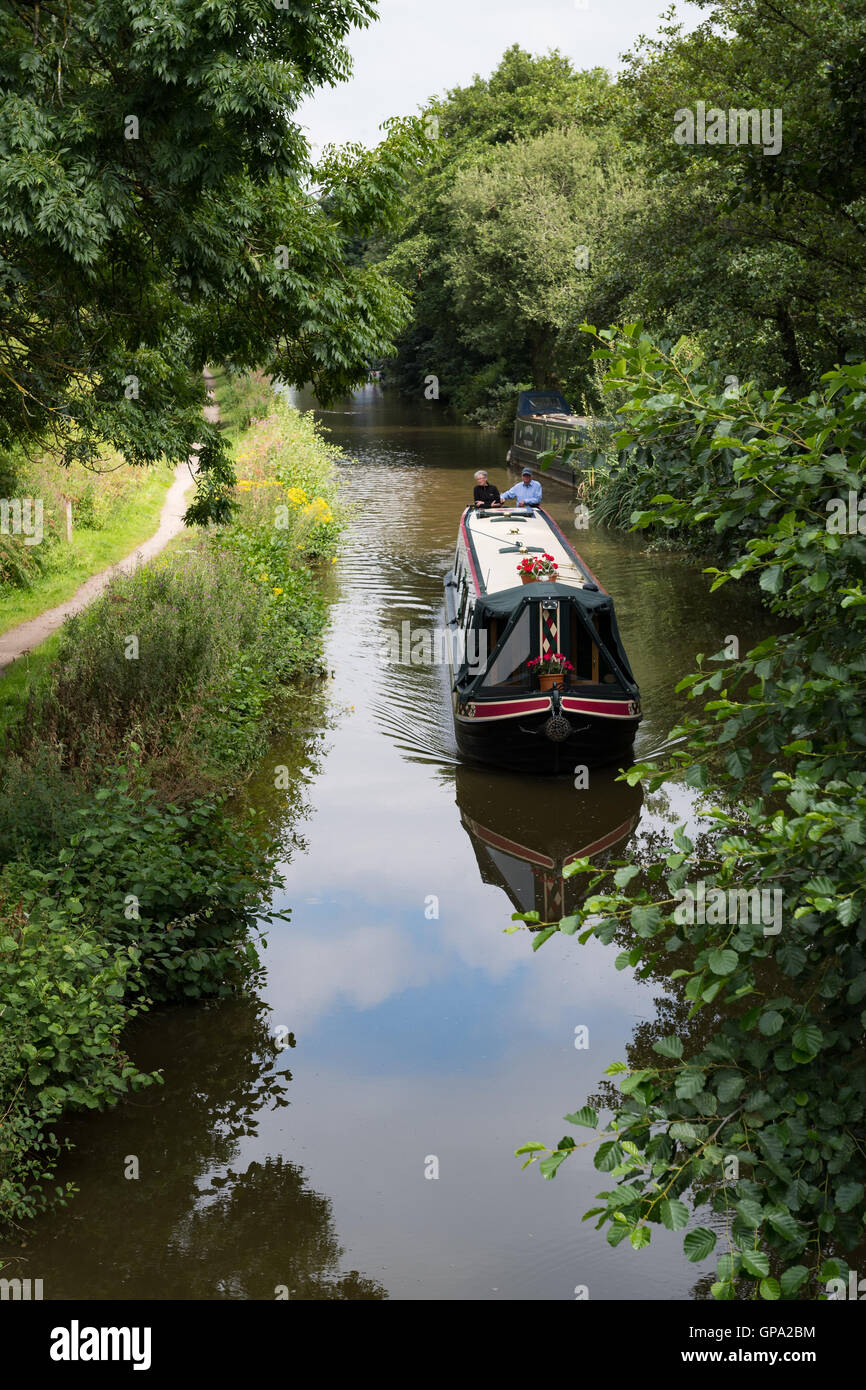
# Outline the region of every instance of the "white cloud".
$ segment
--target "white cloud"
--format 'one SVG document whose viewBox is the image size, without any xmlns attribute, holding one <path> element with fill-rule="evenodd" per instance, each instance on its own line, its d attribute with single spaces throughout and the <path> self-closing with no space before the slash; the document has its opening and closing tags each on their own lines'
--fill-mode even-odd
<svg viewBox="0 0 866 1390">
<path fill-rule="evenodd" d="M 516 43 L 536 55 L 556 47 L 579 68 L 602 66 L 614 72 L 620 65 L 620 54 L 629 50 L 640 33 L 657 33 L 664 0 L 619 0 L 616 5 L 590 0 L 585 10 L 571 0 L 530 5 L 524 0 L 443 0 L 379 0 L 379 20 L 365 30 L 354 30 L 348 39 L 354 65 L 353 78 L 335 88 L 325 88 L 302 106 L 297 119 L 307 128 L 309 139 L 319 145 L 357 141 L 373 145 L 380 139 L 379 126 L 389 116 L 414 114 L 431 96 L 470 82 L 476 73 L 486 76 L 496 67 L 505 49 Z M 679 3 L 676 9 L 690 28 L 700 19 L 693 7 Z"/>
</svg>

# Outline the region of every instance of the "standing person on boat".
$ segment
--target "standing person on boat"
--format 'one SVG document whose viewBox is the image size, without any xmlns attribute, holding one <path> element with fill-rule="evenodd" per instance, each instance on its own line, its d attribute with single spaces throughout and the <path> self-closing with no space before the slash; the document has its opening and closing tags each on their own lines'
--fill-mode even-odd
<svg viewBox="0 0 866 1390">
<path fill-rule="evenodd" d="M 501 500 L 515 499 L 520 506 L 540 503 L 542 496 L 542 488 L 540 483 L 532 478 L 532 470 L 526 466 L 522 471 L 522 481 L 504 493 Z"/>
<path fill-rule="evenodd" d="M 488 476 L 485 471 L 480 470 L 475 473 L 474 504 L 488 506 L 498 506 L 501 500 L 499 490 L 488 482 Z"/>
</svg>

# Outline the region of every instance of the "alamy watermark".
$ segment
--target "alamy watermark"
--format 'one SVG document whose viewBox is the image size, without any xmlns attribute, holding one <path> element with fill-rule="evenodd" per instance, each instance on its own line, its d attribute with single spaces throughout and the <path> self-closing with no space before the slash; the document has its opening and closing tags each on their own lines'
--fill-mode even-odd
<svg viewBox="0 0 866 1390">
<path fill-rule="evenodd" d="M 782 927 L 783 895 L 781 888 L 767 889 L 751 888 L 735 889 L 707 888 L 703 880 L 698 880 L 694 888 L 688 886 L 675 890 L 674 896 L 678 903 L 672 918 L 677 925 L 729 924 L 748 923 L 762 926 L 764 936 L 778 935 Z"/>
<path fill-rule="evenodd" d="M 674 113 L 674 141 L 681 145 L 737 145 L 750 144 L 762 147 L 765 155 L 778 155 L 782 148 L 782 108 L 731 108 L 727 111 L 714 107 L 707 108 L 705 101 L 697 101 L 693 112 L 690 108 L 679 108 Z"/>
<path fill-rule="evenodd" d="M 414 628 L 407 619 L 400 626 L 399 630 L 395 628 L 384 634 L 380 651 L 381 665 L 398 665 L 429 667 L 451 663 L 455 670 L 465 665 L 471 673 L 479 674 L 486 668 L 488 659 L 488 635 L 485 629 L 456 630 L 445 628 Z"/>
<path fill-rule="evenodd" d="M 43 498 L 0 498 L 0 534 L 23 535 L 24 544 L 30 546 L 38 544 L 43 540 Z"/>
<path fill-rule="evenodd" d="M 826 528 L 829 534 L 866 535 L 866 498 L 861 499 L 860 494 L 852 490 L 848 492 L 847 502 L 841 498 L 831 498 L 826 502 L 827 515 Z"/>
</svg>

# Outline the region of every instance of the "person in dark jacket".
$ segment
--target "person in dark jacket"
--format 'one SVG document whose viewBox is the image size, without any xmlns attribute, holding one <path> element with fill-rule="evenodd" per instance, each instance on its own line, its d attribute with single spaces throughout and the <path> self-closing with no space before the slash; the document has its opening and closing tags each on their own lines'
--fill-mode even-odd
<svg viewBox="0 0 866 1390">
<path fill-rule="evenodd" d="M 499 506 L 501 500 L 499 490 L 488 482 L 488 476 L 485 471 L 480 470 L 475 473 L 474 501 L 476 505 L 489 506 Z"/>
</svg>

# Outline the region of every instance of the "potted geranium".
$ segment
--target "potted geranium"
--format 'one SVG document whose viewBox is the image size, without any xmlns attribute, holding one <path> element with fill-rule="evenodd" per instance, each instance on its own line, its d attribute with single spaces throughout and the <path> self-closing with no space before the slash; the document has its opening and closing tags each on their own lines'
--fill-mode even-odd
<svg viewBox="0 0 866 1390">
<path fill-rule="evenodd" d="M 556 580 L 558 572 L 558 565 L 553 556 L 545 553 L 541 555 L 527 556 L 519 562 L 517 569 L 521 578 L 521 582 L 525 584 L 545 580 L 552 582 Z"/>
<path fill-rule="evenodd" d="M 531 658 L 527 663 L 528 669 L 537 675 L 539 688 L 543 691 L 564 685 L 567 677 L 574 669 L 572 663 L 561 653 L 557 652 L 544 657 Z"/>
</svg>

